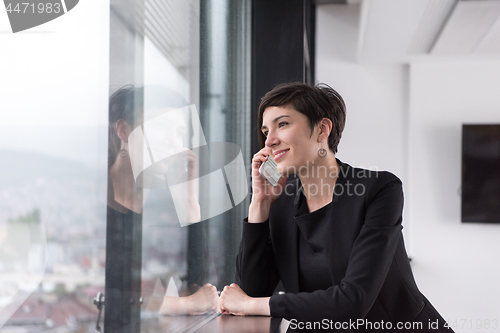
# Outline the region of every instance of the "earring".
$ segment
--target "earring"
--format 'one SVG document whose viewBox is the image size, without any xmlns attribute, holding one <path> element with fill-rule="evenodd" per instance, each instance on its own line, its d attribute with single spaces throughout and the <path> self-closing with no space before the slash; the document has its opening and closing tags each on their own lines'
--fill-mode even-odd
<svg viewBox="0 0 500 333">
<path fill-rule="evenodd" d="M 119 155 L 121 156 L 119 157 L 125 158 L 128 154 L 128 150 L 124 149 L 121 149 Z"/>
<path fill-rule="evenodd" d="M 327 153 L 327 150 L 323 148 L 323 143 L 321 140 L 321 147 L 318 151 L 318 155 L 321 159 L 322 158 L 326 157 Z"/>
</svg>

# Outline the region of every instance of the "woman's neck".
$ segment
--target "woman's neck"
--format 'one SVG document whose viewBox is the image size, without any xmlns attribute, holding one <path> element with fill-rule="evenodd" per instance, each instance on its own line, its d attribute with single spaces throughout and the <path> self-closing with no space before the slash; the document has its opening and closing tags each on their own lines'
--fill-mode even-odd
<svg viewBox="0 0 500 333">
<path fill-rule="evenodd" d="M 134 179 L 130 161 L 128 156 L 124 158 L 118 157 L 115 163 L 111 167 L 109 173 L 112 182 L 114 197 L 114 201 L 124 207 L 137 213 L 142 213 L 143 203 L 143 190 L 137 186 Z"/>
<path fill-rule="evenodd" d="M 298 175 L 302 184 L 304 193 L 310 212 L 312 212 L 330 203 L 333 198 L 334 188 L 340 171 L 340 167 L 333 153 L 328 154 L 325 158 L 318 158 L 314 160 L 307 170 L 306 174 L 300 172 Z"/>
</svg>

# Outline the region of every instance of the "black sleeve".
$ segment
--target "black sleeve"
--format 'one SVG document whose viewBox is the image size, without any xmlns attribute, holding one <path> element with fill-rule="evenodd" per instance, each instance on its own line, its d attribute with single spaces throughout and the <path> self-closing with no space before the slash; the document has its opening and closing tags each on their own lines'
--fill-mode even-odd
<svg viewBox="0 0 500 333">
<path fill-rule="evenodd" d="M 340 283 L 325 290 L 320 290 L 310 293 L 275 295 L 271 297 L 270 304 L 271 316 L 302 321 L 319 321 L 326 319 L 339 321 L 352 319 L 353 320 L 364 318 L 372 306 L 383 285 L 395 253 L 401 230 L 403 199 L 401 180 L 389 173 L 392 177 L 367 194 L 364 222 L 352 248 L 345 276 Z"/>
<path fill-rule="evenodd" d="M 249 223 L 246 218 L 243 223 L 243 233 L 238 254 L 236 260 L 236 270 L 235 281 L 250 297 L 266 297 L 271 296 L 279 281 L 279 280 L 270 238 L 269 221 L 258 223 Z"/>
</svg>

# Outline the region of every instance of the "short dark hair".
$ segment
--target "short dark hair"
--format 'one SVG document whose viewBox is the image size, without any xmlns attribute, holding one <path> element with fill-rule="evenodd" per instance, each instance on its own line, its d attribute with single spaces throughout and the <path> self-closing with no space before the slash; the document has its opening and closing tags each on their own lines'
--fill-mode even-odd
<svg viewBox="0 0 500 333">
<path fill-rule="evenodd" d="M 121 147 L 121 141 L 116 131 L 116 124 L 118 120 L 123 119 L 131 128 L 135 128 L 136 118 L 135 112 L 137 105 L 143 106 L 143 89 L 137 89 L 132 85 L 125 85 L 112 94 L 109 100 L 109 116 L 108 139 L 108 168 L 110 168 L 115 162 Z"/>
<path fill-rule="evenodd" d="M 346 111 L 345 103 L 339 93 L 326 84 L 319 84 L 313 87 L 299 82 L 291 82 L 278 85 L 270 91 L 262 98 L 258 111 L 258 133 L 259 143 L 262 149 L 264 147 L 266 138 L 261 130 L 263 119 L 263 113 L 267 108 L 272 106 L 283 107 L 290 107 L 299 112 L 307 116 L 311 130 L 311 135 L 314 128 L 323 118 L 327 118 L 331 120 L 333 124 L 332 130 L 328 138 L 328 144 L 330 149 L 333 153 L 337 153 L 339 142 L 345 125 Z"/>
</svg>

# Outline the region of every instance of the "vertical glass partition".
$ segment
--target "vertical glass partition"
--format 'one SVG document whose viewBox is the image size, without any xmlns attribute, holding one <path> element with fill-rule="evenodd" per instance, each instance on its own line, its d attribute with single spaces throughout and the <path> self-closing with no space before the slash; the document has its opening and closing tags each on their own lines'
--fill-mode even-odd
<svg viewBox="0 0 500 333">
<path fill-rule="evenodd" d="M 200 62 L 201 66 L 200 81 L 200 104 L 203 111 L 200 115 L 206 134 L 211 141 L 236 143 L 240 148 L 245 159 L 245 163 L 249 168 L 252 155 L 250 149 L 251 128 L 250 93 L 250 64 L 251 60 L 250 43 L 250 26 L 251 14 L 250 1 L 214 1 L 201 2 L 201 41 Z M 210 232 L 210 237 L 213 244 L 213 250 L 218 259 L 216 263 L 219 274 L 217 285 L 219 290 L 225 285 L 234 281 L 235 258 L 241 235 L 241 221 L 247 216 L 249 201 L 244 201 L 235 208 L 209 220 Z M 236 186 L 241 189 L 246 186 L 242 183 L 250 179 L 239 178 Z M 250 172 L 248 168 L 247 178 Z"/>
<path fill-rule="evenodd" d="M 84 15 L 70 30 L 44 28 L 32 34 L 2 35 L 2 49 L 9 50 L 0 55 L 3 120 L 0 124 L 0 332 L 188 332 L 204 325 L 216 315 L 206 296 L 208 282 L 219 289 L 233 281 L 235 258 L 241 232 L 240 227 L 248 207 L 250 151 L 250 0 L 108 0 L 103 8 L 103 2 L 81 2 L 72 12 L 91 6 L 95 10 L 90 18 Z"/>
<path fill-rule="evenodd" d="M 112 0 L 111 5 L 110 73 L 106 277 L 104 332 L 184 332 L 204 324 L 216 315 L 216 310 L 206 296 L 208 282 L 221 290 L 224 285 L 233 282 L 235 257 L 240 238 L 240 226 L 247 209 L 250 124 L 249 93 L 249 72 L 250 60 L 249 37 L 250 10 L 248 1 Z"/>
</svg>

